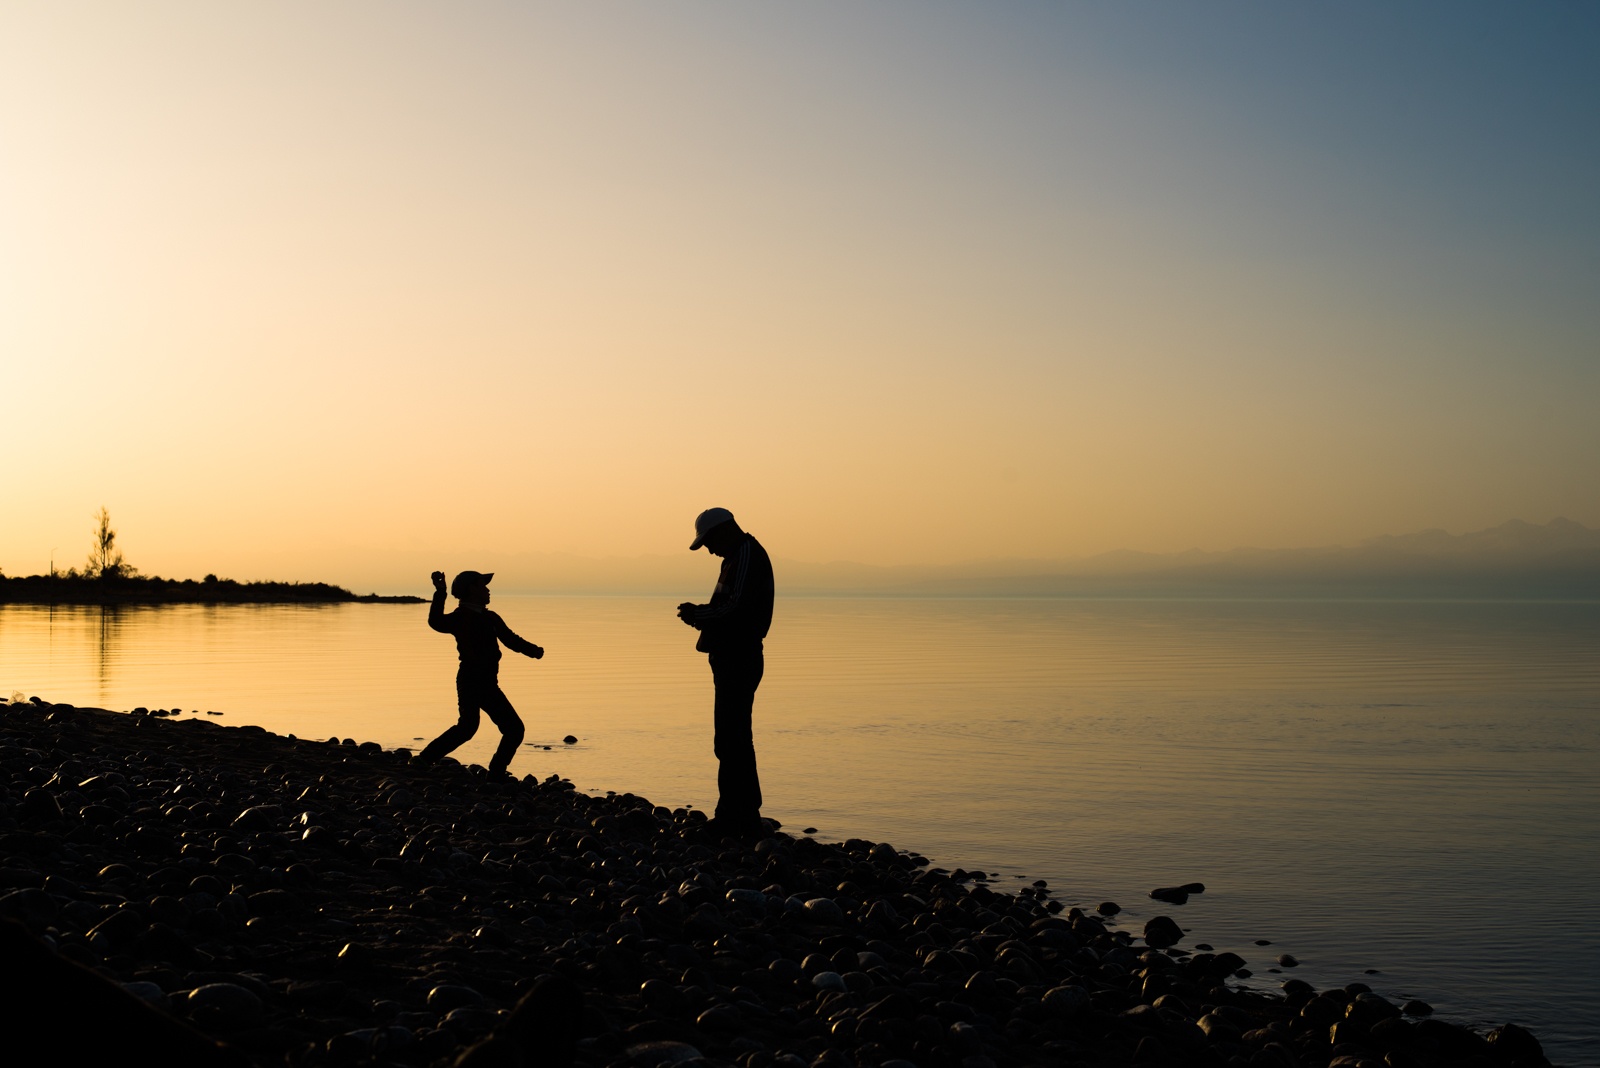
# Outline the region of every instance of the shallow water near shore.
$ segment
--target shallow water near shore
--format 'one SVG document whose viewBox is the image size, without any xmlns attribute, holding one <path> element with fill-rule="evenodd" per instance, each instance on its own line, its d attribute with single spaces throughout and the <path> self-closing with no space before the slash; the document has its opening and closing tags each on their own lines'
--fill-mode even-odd
<svg viewBox="0 0 1600 1068">
<path fill-rule="evenodd" d="M 755 720 L 768 815 L 827 839 L 866 837 L 921 851 L 945 866 L 989 871 L 997 888 L 1043 877 L 1067 904 L 1117 900 L 1131 928 L 1158 913 L 1174 916 L 1198 940 L 1245 956 L 1263 988 L 1293 974 L 1322 987 L 1362 980 L 1384 995 L 1424 998 L 1450 1018 L 1486 1027 L 1512 1020 L 1534 1030 L 1556 1064 L 1600 1066 L 1600 910 L 1594 899 L 1600 861 L 1600 604 L 811 599 L 781 600 Z M 123 609 L 0 607 L 0 687 L 87 706 L 183 708 L 304 737 L 350 737 L 415 748 L 453 720 L 453 642 L 426 629 L 421 605 L 127 607 Z M 667 598 L 498 597 L 494 604 L 515 630 L 550 650 L 541 663 L 507 655 L 501 682 L 530 728 L 514 772 L 568 777 L 582 789 L 630 791 L 667 805 L 714 803 L 709 673 Z M 1181 907 L 1149 901 L 1150 888 L 1195 881 L 1208 889 Z M 486 761 L 495 737 L 488 725 L 457 756 Z M 1279 976 L 1268 972 L 1280 952 L 1304 962 Z"/>
</svg>

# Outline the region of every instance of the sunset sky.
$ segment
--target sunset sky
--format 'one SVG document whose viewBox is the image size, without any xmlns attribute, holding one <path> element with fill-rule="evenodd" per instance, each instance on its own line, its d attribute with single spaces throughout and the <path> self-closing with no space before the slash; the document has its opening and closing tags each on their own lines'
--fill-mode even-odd
<svg viewBox="0 0 1600 1068">
<path fill-rule="evenodd" d="M 517 553 L 629 556 L 683 553 L 701 507 L 726 505 L 779 557 L 881 564 L 1337 543 L 1437 526 L 1460 532 L 1519 518 L 1600 520 L 1600 4 L 1271 2 L 1198 4 L 22 3 L 0 7 L 0 568 L 14 576 L 83 562 L 94 510 L 108 506 L 131 562 L 147 572 L 426 587 L 414 561 L 492 570 Z"/>
</svg>

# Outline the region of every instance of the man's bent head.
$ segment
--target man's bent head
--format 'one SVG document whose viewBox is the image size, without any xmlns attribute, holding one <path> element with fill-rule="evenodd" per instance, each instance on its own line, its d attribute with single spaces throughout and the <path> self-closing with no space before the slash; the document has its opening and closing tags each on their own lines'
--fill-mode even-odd
<svg viewBox="0 0 1600 1068">
<path fill-rule="evenodd" d="M 742 533 L 730 511 L 724 508 L 714 507 L 701 512 L 696 518 L 695 523 L 696 536 L 690 547 L 692 552 L 704 546 L 715 555 L 723 555 L 733 539 Z"/>
</svg>

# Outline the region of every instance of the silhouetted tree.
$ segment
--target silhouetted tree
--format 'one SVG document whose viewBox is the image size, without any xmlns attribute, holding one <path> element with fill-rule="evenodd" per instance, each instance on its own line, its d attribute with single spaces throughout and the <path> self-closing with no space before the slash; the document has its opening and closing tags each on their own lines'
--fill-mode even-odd
<svg viewBox="0 0 1600 1068">
<path fill-rule="evenodd" d="M 108 510 L 103 506 L 94 517 L 95 524 L 91 551 L 85 569 L 85 576 L 93 578 L 113 578 L 131 576 L 136 570 L 127 564 L 121 551 L 115 547 L 116 532 L 111 528 Z"/>
</svg>

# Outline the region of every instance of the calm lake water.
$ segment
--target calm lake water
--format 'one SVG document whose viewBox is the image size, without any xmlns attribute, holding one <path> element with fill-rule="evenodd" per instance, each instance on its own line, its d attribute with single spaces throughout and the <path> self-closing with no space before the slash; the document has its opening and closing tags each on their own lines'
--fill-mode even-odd
<svg viewBox="0 0 1600 1068">
<path fill-rule="evenodd" d="M 1240 953 L 1256 971 L 1251 985 L 1276 986 L 1273 958 L 1287 951 L 1303 962 L 1293 973 L 1320 987 L 1362 981 L 1392 998 L 1423 997 L 1447 1017 L 1485 1028 L 1511 1020 L 1532 1028 L 1557 1064 L 1600 1066 L 1600 604 L 780 599 L 755 726 L 768 815 L 825 839 L 867 837 L 924 853 L 943 866 L 988 870 L 998 885 L 1044 877 L 1068 905 L 1118 901 L 1132 930 L 1158 912 L 1175 916 L 1195 940 Z M 453 641 L 425 628 L 426 606 L 349 605 L 320 607 L 0 608 L 0 688 L 83 705 L 177 707 L 306 737 L 352 737 L 414 748 L 453 721 Z M 530 728 L 513 772 L 565 776 L 587 791 L 633 791 L 666 806 L 715 804 L 708 669 L 668 598 L 497 596 L 495 606 L 515 630 L 549 649 L 541 663 L 508 654 L 501 682 Z M 1149 901 L 1149 889 L 1195 880 L 1209 889 L 1180 908 Z M 488 724 L 458 757 L 486 762 L 496 734 Z"/>
</svg>

